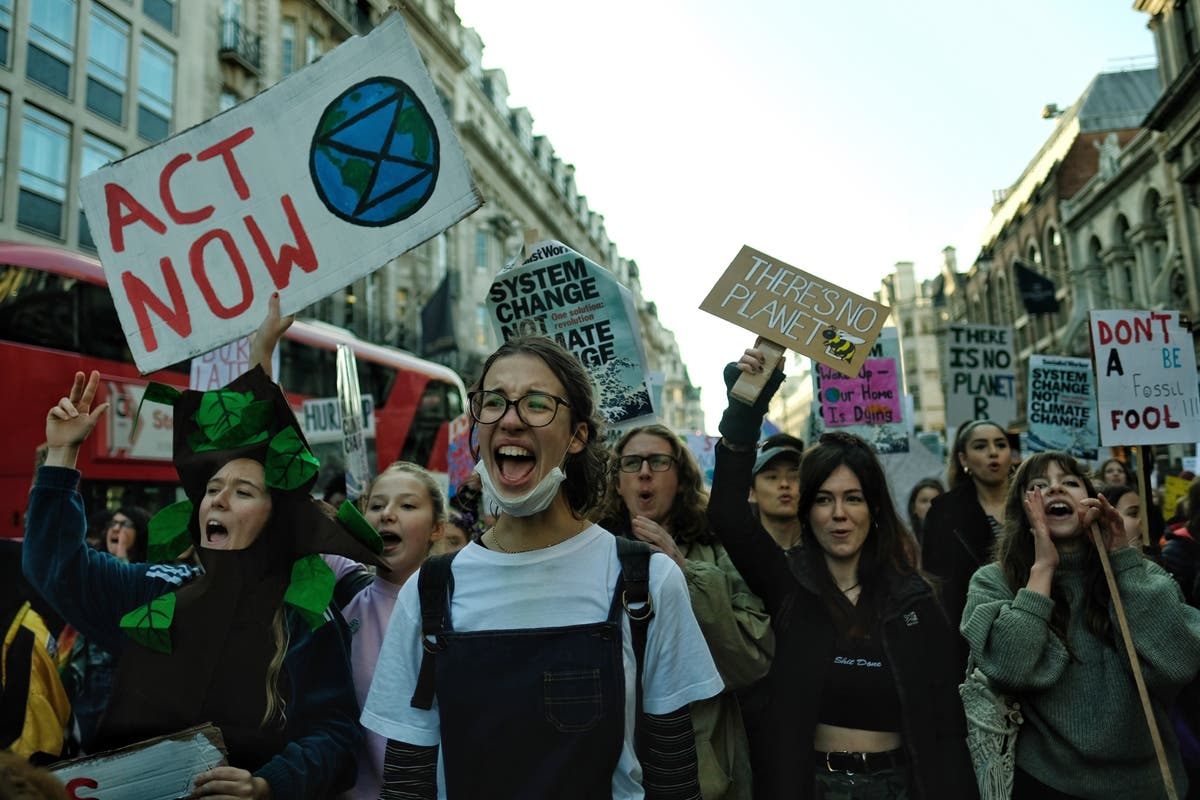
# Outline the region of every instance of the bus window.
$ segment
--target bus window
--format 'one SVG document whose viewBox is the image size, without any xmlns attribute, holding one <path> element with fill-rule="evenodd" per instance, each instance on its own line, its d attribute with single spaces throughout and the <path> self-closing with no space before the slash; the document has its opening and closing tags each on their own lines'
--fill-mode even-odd
<svg viewBox="0 0 1200 800">
<path fill-rule="evenodd" d="M 371 394 L 378 406 L 386 405 L 396 373 L 396 368 L 358 357 L 357 361 L 361 395 Z"/>
<path fill-rule="evenodd" d="M 427 463 L 436 443 L 436 439 L 444 424 L 458 414 L 451 414 L 449 398 L 457 394 L 450 386 L 437 380 L 429 380 L 418 403 L 415 416 L 411 425 L 400 455 L 401 459 L 414 461 L 422 464 Z M 457 405 L 461 406 L 461 399 L 456 397 Z"/>
<path fill-rule="evenodd" d="M 133 363 L 132 355 L 121 327 L 111 296 L 105 287 L 91 285 L 80 283 L 78 287 L 80 303 L 80 318 L 79 329 L 88 331 L 88 335 L 80 338 L 80 351 L 86 355 L 107 360 L 129 363 Z"/>
<path fill-rule="evenodd" d="M 285 337 L 280 343 L 280 371 L 279 382 L 289 392 L 313 398 L 335 397 L 337 393 L 336 378 L 336 356 L 334 351 L 316 347 L 311 347 Z"/>
<path fill-rule="evenodd" d="M 0 338 L 24 344 L 69 351 L 76 349 L 75 332 L 75 304 L 71 289 L 77 281 L 57 275 L 4 264 L 0 269 L 0 286 L 4 290 L 0 298 Z"/>
</svg>

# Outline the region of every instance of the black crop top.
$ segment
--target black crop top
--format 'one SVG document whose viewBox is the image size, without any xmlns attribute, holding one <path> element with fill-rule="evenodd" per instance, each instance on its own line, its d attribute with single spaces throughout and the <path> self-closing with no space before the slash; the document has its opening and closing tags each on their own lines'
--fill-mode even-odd
<svg viewBox="0 0 1200 800">
<path fill-rule="evenodd" d="M 893 675 L 878 634 L 868 639 L 850 638 L 840 633 L 835 640 L 833 650 L 833 662 L 824 688 L 818 722 L 847 728 L 898 733 L 901 729 L 901 712 Z"/>
</svg>

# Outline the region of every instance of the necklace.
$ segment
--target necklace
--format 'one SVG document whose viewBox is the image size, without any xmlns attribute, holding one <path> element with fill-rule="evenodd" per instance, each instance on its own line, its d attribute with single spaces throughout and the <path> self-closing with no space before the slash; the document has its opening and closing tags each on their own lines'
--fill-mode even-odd
<svg viewBox="0 0 1200 800">
<path fill-rule="evenodd" d="M 849 587 L 840 590 L 843 594 L 847 594 L 860 586 L 860 582 L 856 582 L 856 583 Z"/>
<path fill-rule="evenodd" d="M 513 554 L 513 551 L 508 550 L 499 540 L 498 531 L 494 525 L 490 530 L 494 544 L 503 552 L 507 554 Z"/>
</svg>

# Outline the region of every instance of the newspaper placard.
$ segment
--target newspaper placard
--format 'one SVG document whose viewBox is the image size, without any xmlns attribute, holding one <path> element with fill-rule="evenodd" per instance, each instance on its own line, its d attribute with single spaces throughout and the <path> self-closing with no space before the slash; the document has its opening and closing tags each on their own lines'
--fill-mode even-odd
<svg viewBox="0 0 1200 800">
<path fill-rule="evenodd" d="M 1012 327 L 960 324 L 950 324 L 947 336 L 947 372 L 946 423 L 948 430 L 977 419 L 988 419 L 1006 429 L 1017 417 L 1016 380 Z"/>
<path fill-rule="evenodd" d="M 590 374 L 596 387 L 599 410 L 612 431 L 643 421 L 654 414 L 646 379 L 646 361 L 640 334 L 640 325 L 630 292 L 618 282 L 611 272 L 558 241 L 548 240 L 534 245 L 524 263 L 503 269 L 488 290 L 487 306 L 495 329 L 503 341 L 522 334 L 547 335 L 576 355 Z"/>
<path fill-rule="evenodd" d="M 1094 310 L 1089 313 L 1092 352 L 1096 375 L 1100 440 L 1104 446 L 1192 443 L 1200 437 L 1200 406 L 1193 338 L 1177 311 Z"/>
<path fill-rule="evenodd" d="M 1028 446 L 1034 452 L 1061 450 L 1081 459 L 1094 460 L 1098 458 L 1099 434 L 1096 416 L 1096 405 L 1091 363 L 1088 359 L 1034 354 L 1030 356 L 1027 397 Z"/>
<path fill-rule="evenodd" d="M 699 308 L 851 377 L 858 374 L 889 314 L 889 308 L 821 279 L 745 245 L 701 304 Z"/>
<path fill-rule="evenodd" d="M 310 445 L 322 444 L 332 442 L 341 443 L 343 435 L 343 425 L 340 400 L 336 397 L 316 398 L 303 401 L 299 418 L 301 429 Z M 376 435 L 373 395 L 365 394 L 361 396 L 362 409 L 361 422 L 361 435 L 367 439 L 374 439 Z"/>
<path fill-rule="evenodd" d="M 901 362 L 898 333 L 895 328 L 885 328 L 871 349 L 858 375 L 851 378 L 818 362 L 813 371 L 813 397 L 812 434 L 815 441 L 826 429 L 839 429 L 860 436 L 880 454 L 908 452 L 909 446 L 907 424 L 903 410 L 905 403 L 899 367 Z"/>
<path fill-rule="evenodd" d="M 80 195 L 129 347 L 143 374 L 203 353 L 252 332 L 265 316 L 270 293 L 279 291 L 281 315 L 293 313 L 345 286 L 459 221 L 482 203 L 442 104 L 399 14 L 395 12 L 366 37 L 354 37 L 299 72 L 244 103 L 137 154 L 93 172 L 80 181 Z"/>
</svg>

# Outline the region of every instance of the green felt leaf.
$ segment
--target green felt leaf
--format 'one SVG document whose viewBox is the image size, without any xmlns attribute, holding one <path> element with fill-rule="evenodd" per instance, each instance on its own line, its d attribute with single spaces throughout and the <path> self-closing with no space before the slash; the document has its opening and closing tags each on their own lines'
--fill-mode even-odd
<svg viewBox="0 0 1200 800">
<path fill-rule="evenodd" d="M 269 437 L 268 426 L 272 419 L 274 410 L 272 402 L 268 400 L 260 400 L 250 404 L 241 411 L 236 422 L 217 438 L 210 441 L 218 449 L 238 447 L 265 441 Z"/>
<path fill-rule="evenodd" d="M 296 560 L 293 565 L 291 581 L 284 595 L 285 602 L 293 606 L 314 631 L 325 622 L 325 613 L 332 599 L 336 578 L 332 570 L 319 555 L 314 554 Z"/>
<path fill-rule="evenodd" d="M 251 392 L 238 392 L 221 389 L 203 393 L 199 406 L 193 418 L 209 442 L 218 441 L 240 422 L 245 409 L 255 401 Z"/>
<path fill-rule="evenodd" d="M 373 552 L 377 554 L 381 553 L 384 545 L 380 535 L 361 513 L 355 504 L 348 500 L 344 500 L 338 510 L 337 519 L 352 535 L 363 543 Z"/>
<path fill-rule="evenodd" d="M 271 440 L 268 450 L 265 467 L 265 481 L 269 487 L 287 490 L 297 488 L 316 476 L 320 466 L 320 462 L 307 447 L 294 427 L 289 426 L 274 436 Z"/>
<path fill-rule="evenodd" d="M 183 500 L 163 508 L 150 519 L 148 526 L 148 557 L 151 562 L 158 563 L 170 562 L 192 545 L 188 527 L 194 508 L 190 501 Z"/>
<path fill-rule="evenodd" d="M 182 393 L 174 387 L 166 384 L 151 382 L 147 386 L 138 405 L 132 425 L 132 430 L 137 432 L 142 406 L 145 402 L 149 402 L 172 406 Z"/>
<path fill-rule="evenodd" d="M 170 631 L 176 604 L 176 594 L 168 593 L 153 600 L 149 603 L 133 610 L 122 617 L 119 624 L 129 638 L 147 648 L 163 653 L 169 654 L 172 650 Z"/>
</svg>

